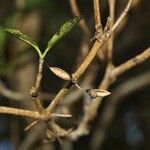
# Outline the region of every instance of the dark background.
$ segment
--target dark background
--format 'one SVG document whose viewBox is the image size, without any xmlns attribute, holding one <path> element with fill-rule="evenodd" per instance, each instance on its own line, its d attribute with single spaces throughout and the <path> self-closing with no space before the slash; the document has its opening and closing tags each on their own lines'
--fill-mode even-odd
<svg viewBox="0 0 150 150">
<path fill-rule="evenodd" d="M 73 17 L 67 0 L 10 0 L 0 0 L 0 26 L 16 28 L 27 34 L 39 43 L 41 49 L 45 48 L 50 37 L 56 32 L 63 23 Z M 150 149 L 150 96 L 150 85 L 133 92 L 123 98 L 122 102 L 117 107 L 117 111 L 110 124 L 106 134 L 101 150 L 146 150 Z M 1 79 L 6 85 L 10 89 L 21 92 L 28 93 L 30 88 L 34 83 L 38 60 L 38 58 L 33 49 L 29 46 L 9 36 L 0 31 L 0 75 Z M 149 22 L 150 12 L 150 0 L 135 0 L 127 18 L 127 22 L 114 39 L 114 45 L 113 60 L 115 65 L 118 65 L 140 53 L 149 46 L 150 32 Z M 42 84 L 42 90 L 51 93 L 57 93 L 59 89 L 63 86 L 64 81 L 58 78 L 49 71 L 47 65 L 60 67 L 70 73 L 74 72 L 77 67 L 75 64 L 78 54 L 83 33 L 81 29 L 77 26 L 66 35 L 61 41 L 52 48 L 47 57 L 44 66 L 44 70 Z M 23 130 L 27 124 L 25 119 L 19 117 L 4 115 L 0 115 L 0 149 L 7 150 L 17 149 L 24 139 L 26 134 Z M 112 91 L 129 80 L 148 71 L 150 67 L 150 59 L 123 74 L 109 89 Z M 92 1 L 82 0 L 78 0 L 78 6 L 90 29 L 92 35 L 94 35 L 93 4 Z M 92 135 L 96 130 L 96 125 L 106 104 L 104 102 L 103 106 L 99 109 L 99 114 L 93 125 L 92 132 L 89 136 L 83 137 L 72 144 L 72 149 L 90 149 L 89 146 Z M 29 104 L 11 101 L 0 95 L 0 105 L 29 108 Z M 97 58 L 94 60 L 100 66 L 93 86 L 97 86 L 102 78 L 105 66 L 105 62 Z M 101 4 L 102 24 L 105 25 L 109 13 L 106 1 L 102 0 Z M 125 7 L 126 1 L 117 0 L 116 5 L 116 19 L 118 17 L 124 7 Z M 52 149 L 63 149 L 58 141 L 55 141 Z M 34 144 L 31 149 L 41 149 Z"/>
</svg>

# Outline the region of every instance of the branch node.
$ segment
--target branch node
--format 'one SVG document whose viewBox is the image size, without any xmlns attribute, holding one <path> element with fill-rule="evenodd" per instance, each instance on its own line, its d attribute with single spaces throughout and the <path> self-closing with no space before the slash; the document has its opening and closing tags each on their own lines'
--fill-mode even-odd
<svg viewBox="0 0 150 150">
<path fill-rule="evenodd" d="M 111 29 L 112 25 L 112 21 L 111 17 L 108 17 L 107 20 L 106 27 L 105 25 L 104 32 L 107 32 Z"/>
<path fill-rule="evenodd" d="M 71 75 L 71 79 L 72 83 L 77 84 L 77 78 L 73 75 Z"/>
<path fill-rule="evenodd" d="M 36 87 L 32 87 L 30 90 L 30 93 L 31 97 L 35 98 L 38 97 L 38 91 L 34 88 Z"/>
</svg>

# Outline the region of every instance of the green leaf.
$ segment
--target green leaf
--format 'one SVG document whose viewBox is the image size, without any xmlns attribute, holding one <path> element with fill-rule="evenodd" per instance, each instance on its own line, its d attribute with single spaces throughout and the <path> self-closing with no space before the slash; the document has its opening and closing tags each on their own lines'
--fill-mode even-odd
<svg viewBox="0 0 150 150">
<path fill-rule="evenodd" d="M 42 55 L 40 50 L 37 44 L 38 43 L 33 42 L 30 38 L 31 37 L 29 37 L 18 30 L 14 29 L 6 28 L 7 29 L 3 29 L 3 31 L 10 34 L 16 38 L 22 41 L 24 41 L 24 42 L 29 44 L 30 45 L 38 52 L 40 58 L 41 56 Z"/>
<path fill-rule="evenodd" d="M 81 16 L 79 17 L 77 17 L 68 21 L 64 24 L 63 24 L 58 32 L 53 35 L 53 36 L 48 43 L 47 47 L 44 52 L 43 54 L 43 58 L 44 58 L 49 50 L 63 37 L 78 23 L 82 18 Z"/>
</svg>

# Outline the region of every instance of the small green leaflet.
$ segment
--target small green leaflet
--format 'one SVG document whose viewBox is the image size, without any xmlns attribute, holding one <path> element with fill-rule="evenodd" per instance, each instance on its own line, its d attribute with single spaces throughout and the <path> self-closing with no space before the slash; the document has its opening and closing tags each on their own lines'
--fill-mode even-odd
<svg viewBox="0 0 150 150">
<path fill-rule="evenodd" d="M 39 56 L 41 56 L 41 52 L 37 44 L 38 43 L 33 42 L 29 37 L 18 30 L 14 29 L 6 28 L 4 29 L 3 30 L 3 31 L 10 34 L 16 38 L 27 43 L 36 49 L 39 54 Z"/>
<path fill-rule="evenodd" d="M 53 35 L 53 36 L 48 43 L 47 47 L 44 52 L 43 54 L 43 58 L 44 58 L 49 50 L 50 49 L 63 37 L 78 23 L 82 18 L 81 16 L 79 17 L 77 17 L 68 21 L 62 25 L 59 31 Z"/>
<path fill-rule="evenodd" d="M 47 47 L 43 53 L 41 51 L 39 48 L 38 44 L 30 39 L 30 37 L 29 37 L 18 30 L 14 29 L 7 28 L 3 29 L 1 29 L 5 32 L 10 34 L 16 38 L 29 44 L 30 45 L 38 52 L 40 59 L 44 59 L 49 50 L 64 36 L 79 22 L 82 18 L 83 17 L 77 17 L 68 21 L 64 24 L 63 24 L 58 32 L 53 35 L 53 36 L 48 43 Z"/>
</svg>

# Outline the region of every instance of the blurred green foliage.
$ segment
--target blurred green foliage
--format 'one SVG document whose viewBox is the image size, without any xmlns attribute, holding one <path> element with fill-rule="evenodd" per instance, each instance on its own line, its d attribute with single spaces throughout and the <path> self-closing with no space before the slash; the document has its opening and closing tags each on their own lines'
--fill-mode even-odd
<svg viewBox="0 0 150 150">
<path fill-rule="evenodd" d="M 59 7 L 57 5 L 57 1 L 53 0 L 26 0 L 24 9 L 26 10 L 35 9 L 33 8 L 37 8 L 41 7 L 39 8 L 43 10 L 44 8 L 44 11 L 54 10 L 57 8 L 55 7 Z"/>
<path fill-rule="evenodd" d="M 0 32 L 0 76 L 3 76 L 5 74 L 6 70 L 6 61 L 4 53 L 5 48 L 6 36 L 1 30 Z"/>
</svg>

